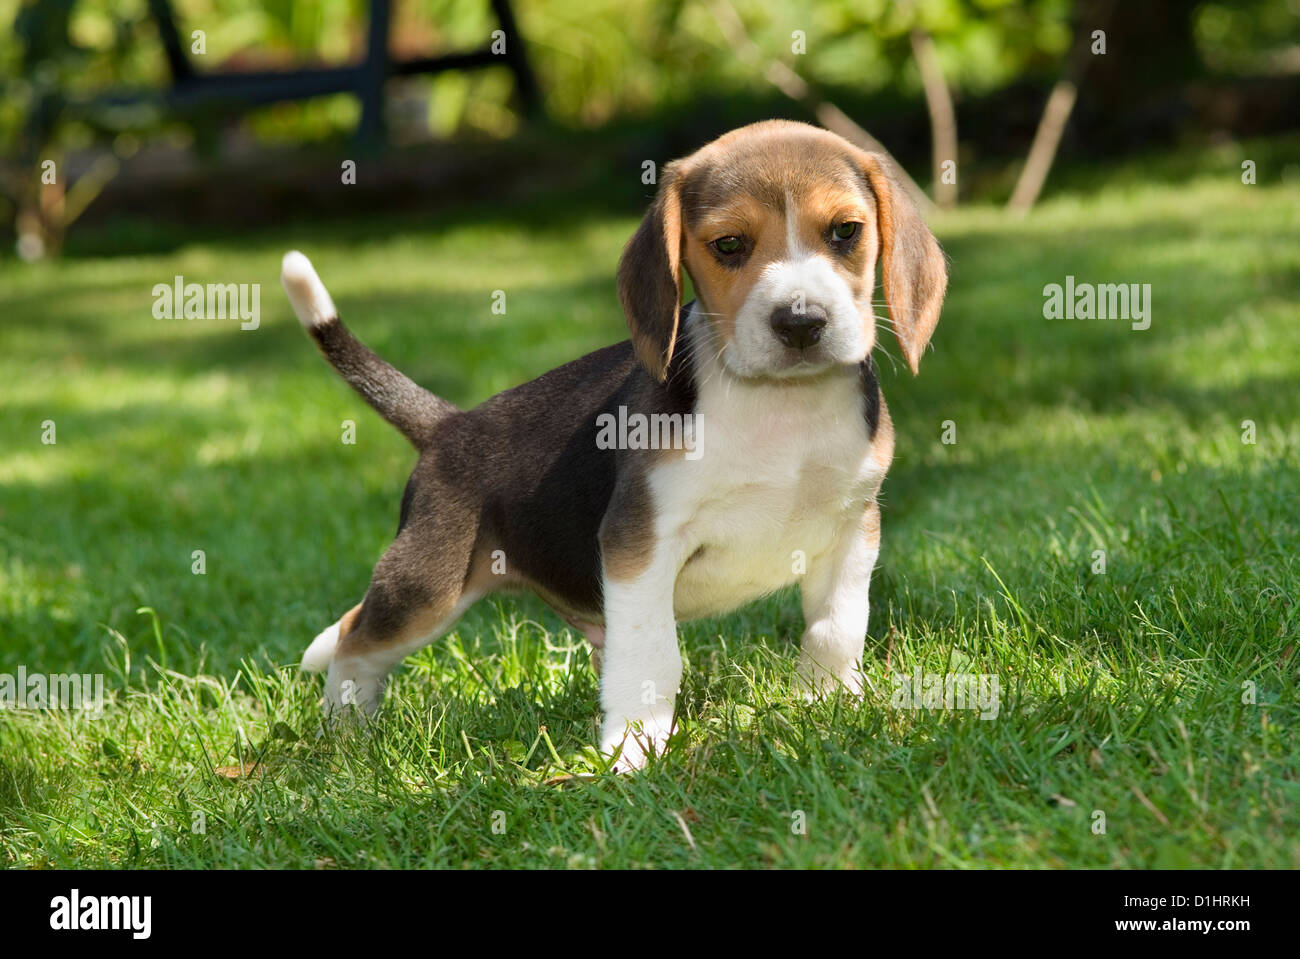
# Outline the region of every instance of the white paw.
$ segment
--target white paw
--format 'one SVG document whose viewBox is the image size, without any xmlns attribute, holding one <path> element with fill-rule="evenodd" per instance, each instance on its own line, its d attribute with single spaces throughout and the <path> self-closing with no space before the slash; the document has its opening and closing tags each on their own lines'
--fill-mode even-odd
<svg viewBox="0 0 1300 959">
<path fill-rule="evenodd" d="M 376 712 L 382 700 L 387 676 L 376 676 L 342 666 L 336 661 L 330 665 L 325 691 L 323 710 L 328 721 L 335 722 L 342 720 L 367 718 Z"/>
<path fill-rule="evenodd" d="M 842 689 L 856 698 L 861 698 L 863 693 L 863 681 L 860 665 L 855 661 L 833 665 L 829 665 L 815 659 L 805 651 L 801 651 L 796 668 L 802 693 L 805 699 L 811 701 L 833 693 L 837 690 Z"/>
<path fill-rule="evenodd" d="M 601 742 L 601 754 L 608 756 L 619 754 L 611 769 L 615 772 L 625 773 L 643 769 L 651 755 L 663 755 L 672 733 L 671 714 L 666 717 L 653 717 L 638 719 L 607 720 Z"/>
</svg>

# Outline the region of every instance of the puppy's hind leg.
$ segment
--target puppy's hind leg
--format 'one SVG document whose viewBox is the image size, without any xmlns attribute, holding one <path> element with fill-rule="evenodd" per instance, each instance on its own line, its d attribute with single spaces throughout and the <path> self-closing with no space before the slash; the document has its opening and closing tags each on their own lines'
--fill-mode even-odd
<svg viewBox="0 0 1300 959">
<path fill-rule="evenodd" d="M 464 589 L 473 544 L 448 538 L 445 531 L 412 526 L 405 528 L 378 563 L 365 597 L 348 625 L 346 615 L 340 622 L 339 636 L 328 666 L 324 709 L 330 718 L 354 712 L 353 706 L 368 715 L 379 707 L 389 672 L 405 657 L 442 636 L 479 595 Z M 328 638 L 316 641 L 327 647 Z"/>
<path fill-rule="evenodd" d="M 590 645 L 590 660 L 594 671 L 599 679 L 602 667 L 605 636 L 605 628 L 603 624 L 594 623 L 583 619 L 577 616 L 560 613 L 561 617 L 573 628 L 583 633 Z"/>
</svg>

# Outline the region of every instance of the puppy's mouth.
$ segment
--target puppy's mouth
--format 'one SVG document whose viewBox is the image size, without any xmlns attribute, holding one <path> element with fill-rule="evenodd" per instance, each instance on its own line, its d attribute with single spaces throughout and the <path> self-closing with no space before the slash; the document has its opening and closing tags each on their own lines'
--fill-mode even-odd
<svg viewBox="0 0 1300 959">
<path fill-rule="evenodd" d="M 768 358 L 759 366 L 744 365 L 734 362 L 730 352 L 724 353 L 723 362 L 729 373 L 741 379 L 791 381 L 815 378 L 838 366 L 846 365 L 843 361 L 818 345 L 803 349 L 783 348 L 777 356 Z"/>
<path fill-rule="evenodd" d="M 819 375 L 835 363 L 834 358 L 818 347 L 799 350 L 787 348 L 770 370 L 767 375 L 778 378 L 800 378 Z"/>
</svg>

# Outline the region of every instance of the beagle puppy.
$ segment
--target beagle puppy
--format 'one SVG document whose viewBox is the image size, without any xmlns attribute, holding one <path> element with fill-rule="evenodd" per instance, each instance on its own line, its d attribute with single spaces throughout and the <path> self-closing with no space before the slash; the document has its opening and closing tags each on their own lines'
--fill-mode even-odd
<svg viewBox="0 0 1300 959">
<path fill-rule="evenodd" d="M 326 713 L 376 709 L 388 674 L 403 658 L 446 633 L 471 604 L 493 590 L 531 588 L 590 640 L 601 676 L 602 748 L 621 770 L 640 766 L 669 739 L 682 670 L 675 623 L 721 614 L 798 580 L 805 619 L 797 672 L 811 695 L 841 686 L 859 696 L 870 579 L 880 545 L 879 489 L 894 452 L 893 430 L 870 355 L 876 342 L 873 290 L 878 259 L 892 327 L 913 374 L 936 325 L 948 278 L 944 255 L 884 157 L 862 151 L 831 132 L 796 122 L 768 121 L 734 130 L 663 169 L 654 203 L 622 254 L 616 281 L 631 340 L 598 350 L 463 412 L 413 382 L 352 337 L 306 256 L 292 251 L 283 260 L 282 282 L 297 316 L 342 378 L 413 443 L 420 456 L 402 496 L 398 534 L 379 562 L 363 600 L 317 637 L 301 660 L 305 671 L 326 671 Z M 682 424 L 678 443 L 609 442 L 609 425 L 639 418 Z M 682 304 L 683 272 L 693 281 L 695 300 Z"/>
</svg>

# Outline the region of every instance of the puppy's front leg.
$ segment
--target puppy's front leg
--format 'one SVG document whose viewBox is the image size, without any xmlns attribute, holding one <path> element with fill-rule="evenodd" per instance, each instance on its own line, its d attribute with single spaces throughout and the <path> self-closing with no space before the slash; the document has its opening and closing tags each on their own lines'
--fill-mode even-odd
<svg viewBox="0 0 1300 959">
<path fill-rule="evenodd" d="M 870 577 L 879 554 L 880 530 L 880 508 L 873 501 L 855 523 L 847 524 L 826 552 L 810 561 L 809 568 L 801 586 L 805 624 L 798 667 L 799 673 L 810 695 L 820 695 L 841 685 L 855 695 L 862 695 L 861 663 L 868 621 Z"/>
<path fill-rule="evenodd" d="M 604 715 L 601 748 L 606 755 L 622 749 L 615 768 L 621 771 L 641 768 L 650 752 L 661 753 L 671 732 L 675 697 L 682 676 L 682 661 L 678 646 L 673 609 L 673 594 L 678 565 L 674 555 L 663 543 L 652 553 L 649 564 L 629 576 L 629 569 L 607 553 L 604 559 L 605 640 L 601 684 L 601 698 Z"/>
</svg>

